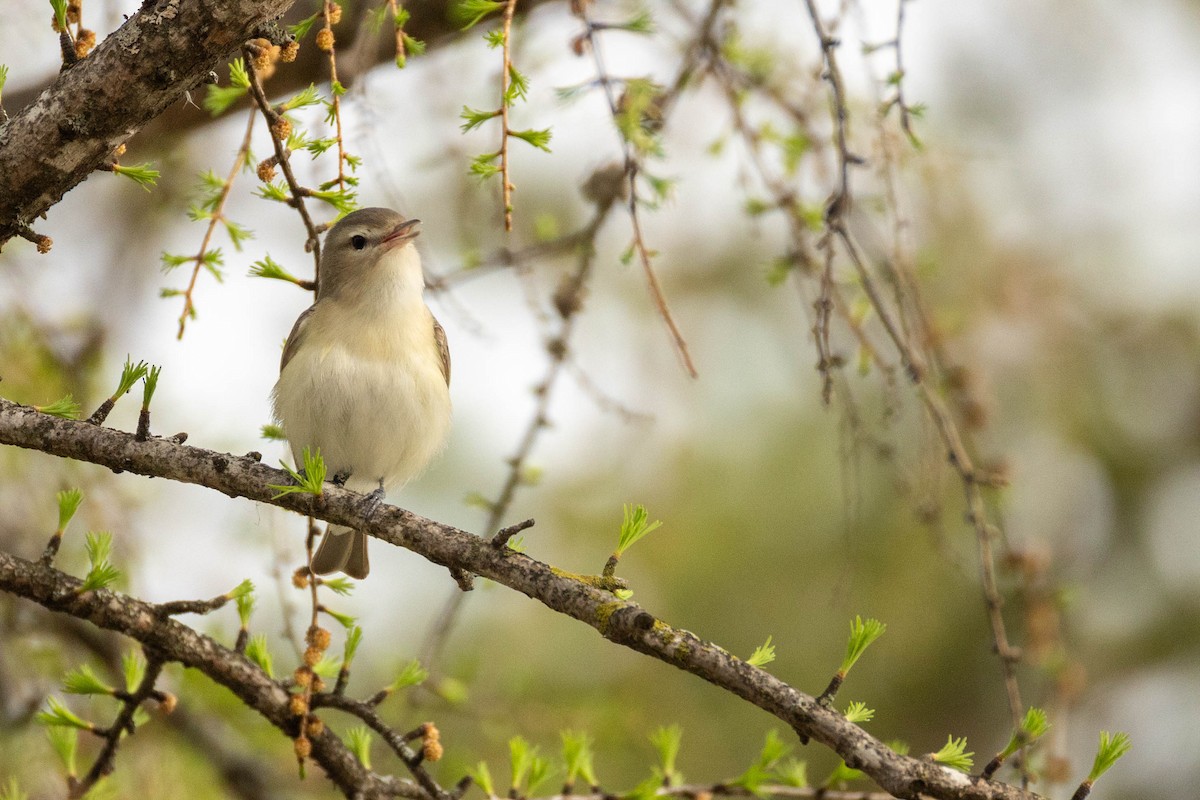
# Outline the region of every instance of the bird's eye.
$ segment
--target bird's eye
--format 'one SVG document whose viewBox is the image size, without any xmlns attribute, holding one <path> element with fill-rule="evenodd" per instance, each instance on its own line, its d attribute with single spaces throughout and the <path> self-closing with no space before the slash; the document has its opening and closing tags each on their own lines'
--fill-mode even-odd
<svg viewBox="0 0 1200 800">
<path fill-rule="evenodd" d="M 364 249 L 367 243 L 366 237 L 360 234 L 354 236 L 350 239 L 350 243 L 355 250 L 360 250 Z"/>
</svg>

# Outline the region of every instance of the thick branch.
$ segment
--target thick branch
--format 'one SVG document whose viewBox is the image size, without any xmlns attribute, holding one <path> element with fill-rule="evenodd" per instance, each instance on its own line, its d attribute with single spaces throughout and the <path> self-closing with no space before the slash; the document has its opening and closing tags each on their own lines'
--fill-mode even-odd
<svg viewBox="0 0 1200 800">
<path fill-rule="evenodd" d="M 156 656 L 197 669 L 213 680 L 229 689 L 247 705 L 290 736 L 295 735 L 297 719 L 290 711 L 288 692 L 253 662 L 189 627 L 159 613 L 155 606 L 122 594 L 106 590 L 80 592 L 81 581 L 56 569 L 0 552 L 0 589 L 38 603 L 43 606 L 90 622 L 98 627 L 119 632 L 134 639 L 155 652 Z M 311 736 L 312 756 L 347 796 L 391 797 L 401 793 L 419 796 L 419 791 L 408 782 L 378 775 L 366 769 L 327 727 L 319 735 Z"/>
<path fill-rule="evenodd" d="M 146 4 L 85 58 L 64 70 L 47 90 L 0 129 L 0 247 L 46 211 L 102 164 L 111 163 L 117 147 L 186 93 L 196 88 L 243 43 L 257 34 L 290 7 L 295 0 L 160 0 Z"/>
<path fill-rule="evenodd" d="M 1000 783 L 973 779 L 931 762 L 899 755 L 835 711 L 820 706 L 815 699 L 687 631 L 668 626 L 640 607 L 514 551 L 492 547 L 488 540 L 391 506 L 381 506 L 371 515 L 369 498 L 327 483 L 321 497 L 293 493 L 276 498 L 268 485 L 286 483 L 285 474 L 248 457 L 238 457 L 157 439 L 140 442 L 131 434 L 49 416 L 0 398 L 0 442 L 132 472 L 196 484 L 361 530 L 375 537 L 417 553 L 434 563 L 475 573 L 505 585 L 595 628 L 606 638 L 691 673 L 750 702 L 784 721 L 799 735 L 821 742 L 897 797 L 914 798 L 921 794 L 948 800 L 1029 800 L 1037 795 Z"/>
</svg>

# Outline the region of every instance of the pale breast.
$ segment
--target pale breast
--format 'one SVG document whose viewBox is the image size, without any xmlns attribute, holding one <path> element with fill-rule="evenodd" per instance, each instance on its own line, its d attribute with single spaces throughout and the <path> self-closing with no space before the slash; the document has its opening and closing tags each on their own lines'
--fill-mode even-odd
<svg viewBox="0 0 1200 800">
<path fill-rule="evenodd" d="M 381 325 L 359 316 L 312 314 L 300 345 L 282 372 L 275 391 L 275 414 L 288 437 L 297 462 L 304 447 L 320 449 L 330 474 L 351 473 L 351 488 L 370 490 L 382 480 L 385 486 L 401 485 L 419 473 L 442 446 L 450 425 L 450 400 L 433 337 L 432 318 L 422 303 L 410 313 Z M 329 317 L 342 324 L 335 330 Z"/>
</svg>

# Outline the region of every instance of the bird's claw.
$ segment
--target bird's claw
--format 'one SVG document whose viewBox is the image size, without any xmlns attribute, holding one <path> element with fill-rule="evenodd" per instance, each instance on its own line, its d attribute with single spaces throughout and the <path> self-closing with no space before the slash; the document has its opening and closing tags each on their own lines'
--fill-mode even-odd
<svg viewBox="0 0 1200 800">
<path fill-rule="evenodd" d="M 366 497 L 366 508 L 365 519 L 369 522 L 383 503 L 387 492 L 381 484 L 379 487 Z"/>
</svg>

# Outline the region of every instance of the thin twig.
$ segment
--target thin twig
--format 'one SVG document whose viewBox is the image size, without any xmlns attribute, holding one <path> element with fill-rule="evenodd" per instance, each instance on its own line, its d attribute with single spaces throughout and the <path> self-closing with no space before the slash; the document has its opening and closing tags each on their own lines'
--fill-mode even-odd
<svg viewBox="0 0 1200 800">
<path fill-rule="evenodd" d="M 183 294 L 184 306 L 179 319 L 177 339 L 182 339 L 187 321 L 194 312 L 193 294 L 199 274 L 204 265 L 211 239 L 217 226 L 224 218 L 223 214 L 225 205 L 237 176 L 245 165 L 251 142 L 252 133 L 257 114 L 253 107 L 249 112 L 244 136 L 217 200 L 210 214 L 209 222 L 202 239 L 198 253 L 193 258 L 194 264 L 188 284 Z"/>
<path fill-rule="evenodd" d="M 513 231 L 513 212 L 511 195 L 514 187 L 510 180 L 508 149 L 510 136 L 509 113 L 509 91 L 512 69 L 510 36 L 517 0 L 506 0 L 503 16 L 503 36 L 502 40 L 503 60 L 501 80 L 501 114 L 502 132 L 500 148 L 502 199 L 505 232 Z"/>
<path fill-rule="evenodd" d="M 70 783 L 68 797 L 73 800 L 84 797 L 100 779 L 113 772 L 116 753 L 121 740 L 127 733 L 131 735 L 135 732 L 134 715 L 141 704 L 155 695 L 155 685 L 163 667 L 163 662 L 150 651 L 146 651 L 146 667 L 143 679 L 133 694 L 123 698 L 123 706 L 109 729 L 94 731 L 105 739 L 105 744 L 92 766 L 82 779 Z"/>
<path fill-rule="evenodd" d="M 281 118 L 269 102 L 253 64 L 253 54 L 245 52 L 245 64 L 249 79 L 251 92 L 260 111 L 267 120 L 277 163 L 283 172 L 291 193 L 289 204 L 297 210 L 307 231 L 306 249 L 313 253 L 314 261 L 314 285 L 319 287 L 320 249 L 319 228 L 313 221 L 304 202 L 304 198 L 309 193 L 297 180 L 291 168 L 290 153 L 285 142 L 276 132 L 276 125 Z"/>
</svg>

